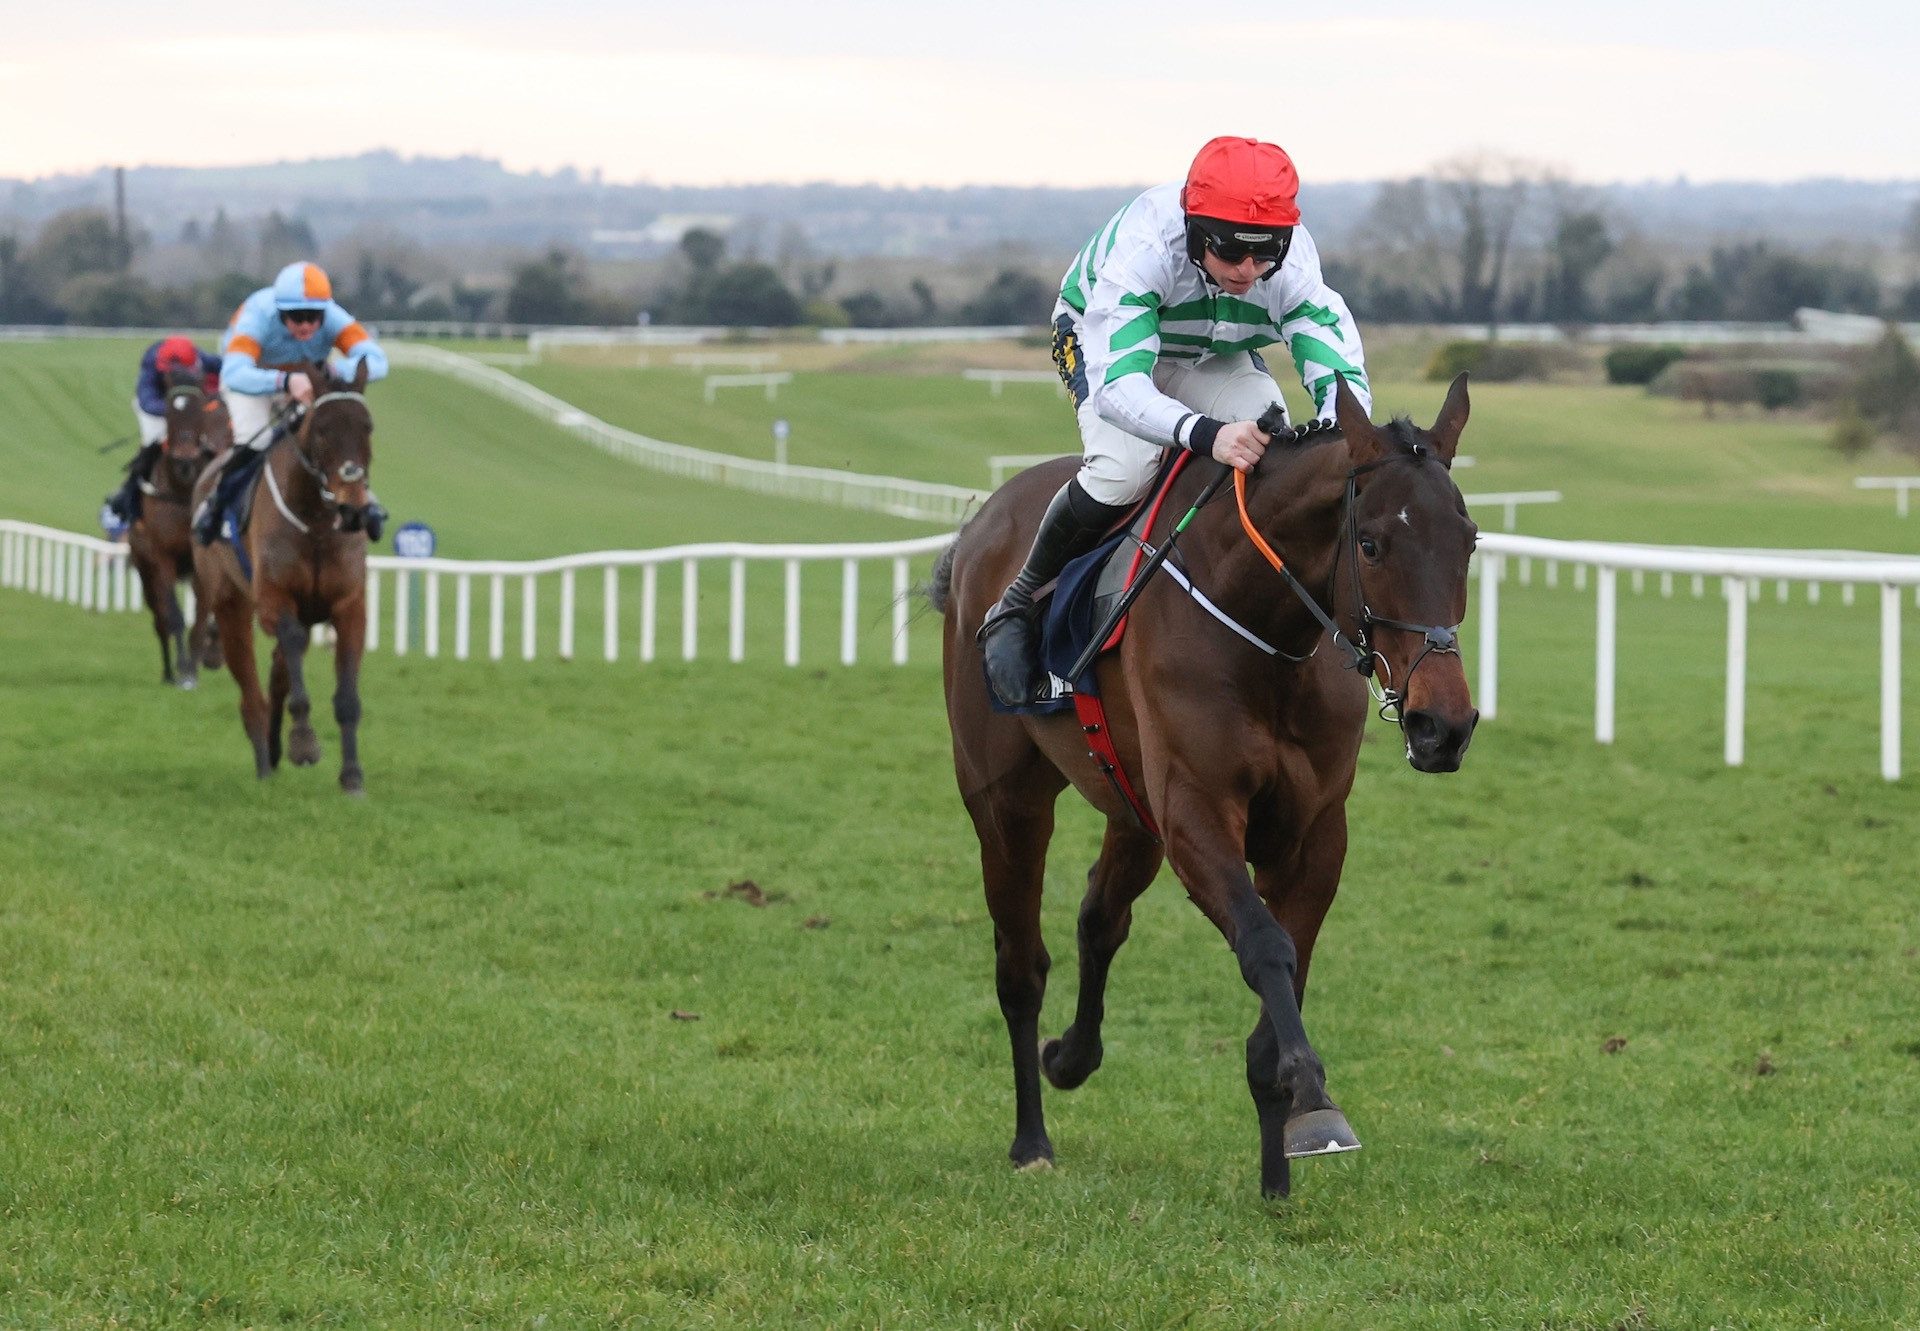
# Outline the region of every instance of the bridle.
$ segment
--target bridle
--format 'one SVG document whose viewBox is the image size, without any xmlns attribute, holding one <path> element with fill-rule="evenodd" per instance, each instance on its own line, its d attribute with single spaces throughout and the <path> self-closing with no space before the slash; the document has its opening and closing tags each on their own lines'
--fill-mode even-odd
<svg viewBox="0 0 1920 1331">
<path fill-rule="evenodd" d="M 170 460 L 193 463 L 204 462 L 215 451 L 208 446 L 204 430 L 193 432 L 192 437 L 197 447 L 192 453 L 176 450 L 174 432 L 169 428 L 163 441 L 163 451 Z M 169 406 L 174 406 L 176 399 L 185 396 L 199 403 L 203 415 L 210 405 L 204 389 L 191 383 L 181 383 L 168 388 L 166 394 Z"/>
<path fill-rule="evenodd" d="M 1249 538 L 1338 647 L 1349 655 L 1347 666 L 1367 680 L 1381 718 L 1404 726 L 1404 690 L 1393 688 L 1390 665 L 1373 644 L 1373 630 L 1383 628 L 1421 634 L 1425 646 L 1407 669 L 1406 684 L 1430 654 L 1458 654 L 1458 625 L 1448 626 L 1419 624 L 1378 615 L 1369 606 L 1360 574 L 1357 503 L 1358 477 L 1399 461 L 1417 464 L 1439 460 L 1425 444 L 1415 442 L 1407 453 L 1399 453 L 1351 468 L 1345 479 L 1341 532 L 1354 589 L 1354 615 L 1358 628 L 1357 638 L 1349 638 L 1320 603 L 1294 576 L 1253 525 L 1245 503 L 1245 473 L 1235 472 L 1234 481 L 1241 523 Z M 1334 604 L 1341 557 L 1337 555 L 1328 579 L 1327 604 Z M 1386 677 L 1375 680 L 1376 661 Z"/>
<path fill-rule="evenodd" d="M 326 473 L 308 456 L 307 445 L 313 430 L 313 420 L 321 406 L 336 401 L 366 402 L 361 394 L 345 391 L 329 391 L 306 404 L 288 430 L 293 442 L 293 455 L 299 466 L 313 479 L 323 507 L 331 513 L 335 530 L 356 531 L 365 526 L 372 538 L 377 540 L 380 527 L 387 512 L 372 497 L 366 505 L 345 505 L 331 488 Z M 266 477 L 274 502 L 285 518 L 304 533 L 311 530 L 310 526 L 290 511 L 269 466 Z M 342 464 L 338 470 L 342 481 L 350 484 L 365 479 L 366 471 L 359 463 L 350 461 Z"/>
</svg>

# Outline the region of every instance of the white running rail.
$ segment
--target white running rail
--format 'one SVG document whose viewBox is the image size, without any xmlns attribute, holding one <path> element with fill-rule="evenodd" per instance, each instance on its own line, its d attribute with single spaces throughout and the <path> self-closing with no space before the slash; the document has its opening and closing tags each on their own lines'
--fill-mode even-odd
<svg viewBox="0 0 1920 1331">
<path fill-rule="evenodd" d="M 397 363 L 445 374 L 544 418 L 614 457 L 671 474 L 766 493 L 956 526 L 986 497 L 986 492 L 965 487 L 811 467 L 791 466 L 661 441 L 608 424 L 506 372 L 444 349 L 421 344 L 391 343 L 386 351 Z"/>
<path fill-rule="evenodd" d="M 470 561 L 369 556 L 367 649 L 389 645 L 396 655 L 442 656 L 443 594 L 450 582 L 453 599 L 451 655 L 458 660 L 507 658 L 506 588 L 511 581 L 518 595 L 518 657 L 532 661 L 542 652 L 542 597 L 557 597 L 558 617 L 552 648 L 561 659 L 574 660 L 578 643 L 576 606 L 580 576 L 599 575 L 602 601 L 600 655 L 611 662 L 622 654 L 620 571 L 637 568 L 641 589 L 634 644 L 641 662 L 656 660 L 662 649 L 658 602 L 660 572 L 678 566 L 681 590 L 680 657 L 690 661 L 698 658 L 701 566 L 724 565 L 728 574 L 728 660 L 743 661 L 746 653 L 746 575 L 748 563 L 779 564 L 783 571 L 783 662 L 801 663 L 802 565 L 831 565 L 839 571 L 839 661 L 852 666 L 859 659 L 861 566 L 878 562 L 890 570 L 891 662 L 907 663 L 912 561 L 936 554 L 953 538 L 945 534 L 903 542 L 823 545 L 704 543 L 641 551 L 599 552 L 528 561 Z M 145 611 L 140 589 L 123 544 L 30 523 L 0 519 L 0 587 L 22 590 L 95 611 Z M 416 629 L 413 601 L 416 585 L 425 610 Z M 475 605 L 476 588 L 487 597 L 484 619 Z"/>
<path fill-rule="evenodd" d="M 392 651 L 411 652 L 411 573 L 421 575 L 426 609 L 421 647 L 427 656 L 440 656 L 442 581 L 452 579 L 455 597 L 453 651 L 456 660 L 476 656 L 474 592 L 476 580 L 488 595 L 485 655 L 495 661 L 506 657 L 505 587 L 509 579 L 519 581 L 521 658 L 531 660 L 539 653 L 538 580 L 558 579 L 558 653 L 570 660 L 576 651 L 575 612 L 579 575 L 600 573 L 603 599 L 601 655 L 611 662 L 621 655 L 619 570 L 640 569 L 639 659 L 650 662 L 658 655 L 657 591 L 661 568 L 680 565 L 682 591 L 681 657 L 697 657 L 699 569 L 703 563 L 726 563 L 729 575 L 728 660 L 744 660 L 746 565 L 752 560 L 780 562 L 784 570 L 783 660 L 796 665 L 800 657 L 801 566 L 811 561 L 840 564 L 840 661 L 851 666 L 857 660 L 859 576 L 862 562 L 883 561 L 891 565 L 892 662 L 906 663 L 910 560 L 939 552 L 953 537 L 946 533 L 909 542 L 838 545 L 750 545 L 715 543 L 512 562 L 370 557 L 368 648 L 380 647 L 383 609 L 391 621 Z M 1726 606 L 1725 762 L 1736 767 L 1745 761 L 1748 608 L 1765 582 L 1775 582 L 1782 602 L 1796 583 L 1815 601 L 1822 585 L 1839 585 L 1849 605 L 1855 583 L 1880 586 L 1880 771 L 1887 781 L 1901 777 L 1902 588 L 1910 588 L 1920 604 L 1920 558 L 1843 552 L 1759 552 L 1574 542 L 1487 532 L 1481 536 L 1474 570 L 1479 593 L 1471 638 L 1477 638 L 1477 706 L 1487 720 L 1498 716 L 1500 594 L 1510 565 L 1544 561 L 1552 587 L 1561 563 L 1573 566 L 1575 588 L 1596 582 L 1595 738 L 1602 743 L 1614 742 L 1619 573 L 1627 570 L 1634 591 L 1642 591 L 1648 574 L 1658 574 L 1661 594 L 1672 596 L 1675 576 L 1692 577 L 1696 597 L 1710 578 L 1720 578 Z M 124 545 L 20 521 L 0 519 L 0 584 L 98 611 L 142 609 Z"/>
</svg>

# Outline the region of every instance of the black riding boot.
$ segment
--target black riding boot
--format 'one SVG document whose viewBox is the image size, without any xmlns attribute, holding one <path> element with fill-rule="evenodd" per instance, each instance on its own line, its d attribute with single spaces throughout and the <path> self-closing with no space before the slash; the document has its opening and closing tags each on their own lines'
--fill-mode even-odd
<svg viewBox="0 0 1920 1331">
<path fill-rule="evenodd" d="M 218 537 L 222 520 L 257 471 L 261 452 L 236 447 L 219 474 L 214 491 L 194 514 L 192 532 L 194 539 L 203 546 L 212 544 Z"/>
<path fill-rule="evenodd" d="M 155 442 L 143 445 L 126 469 L 126 478 L 120 487 L 105 499 L 107 508 L 124 523 L 130 525 L 139 515 L 139 486 L 151 478 L 152 471 L 163 450 L 163 444 Z"/>
<path fill-rule="evenodd" d="M 976 638 L 983 649 L 990 684 L 1004 706 L 1017 707 L 1031 703 L 1038 696 L 1037 629 L 1033 598 L 1040 588 L 1057 577 L 1069 562 L 1094 548 L 1105 533 L 1129 506 L 1104 504 L 1090 497 L 1075 478 L 1062 487 L 1049 504 L 1022 570 L 986 618 Z"/>
</svg>

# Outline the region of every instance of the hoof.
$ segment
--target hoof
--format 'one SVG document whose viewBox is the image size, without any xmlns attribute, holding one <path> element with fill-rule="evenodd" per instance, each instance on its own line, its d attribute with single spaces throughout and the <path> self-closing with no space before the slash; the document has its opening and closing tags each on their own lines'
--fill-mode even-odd
<svg viewBox="0 0 1920 1331">
<path fill-rule="evenodd" d="M 183 677 L 177 681 L 177 688 L 181 691 L 194 691 L 197 687 L 197 678 L 193 677 Z"/>
<path fill-rule="evenodd" d="M 1287 1158 L 1302 1158 L 1345 1153 L 1360 1149 L 1361 1145 L 1343 1113 L 1334 1107 L 1302 1113 L 1287 1121 L 1284 1131 L 1284 1151 Z"/>
<path fill-rule="evenodd" d="M 294 731 L 289 740 L 287 754 L 289 760 L 294 766 L 302 767 L 316 764 L 322 755 L 316 733 L 309 729 Z"/>
<path fill-rule="evenodd" d="M 1062 1039 L 1052 1038 L 1042 1042 L 1040 1049 L 1040 1062 L 1043 1073 L 1052 1086 L 1061 1090 L 1073 1090 L 1081 1086 L 1100 1065 L 1102 1056 L 1098 1050 L 1085 1066 L 1067 1066 L 1064 1062 L 1063 1053 L 1065 1046 Z"/>
<path fill-rule="evenodd" d="M 340 777 L 340 785 L 343 792 L 347 795 L 355 797 L 365 797 L 364 780 L 362 772 L 356 769 L 351 771 L 343 771 Z"/>
<path fill-rule="evenodd" d="M 1016 1163 L 1015 1171 L 1019 1173 L 1033 1173 L 1051 1171 L 1054 1167 L 1054 1161 L 1049 1156 L 1041 1156 L 1022 1163 Z"/>
</svg>

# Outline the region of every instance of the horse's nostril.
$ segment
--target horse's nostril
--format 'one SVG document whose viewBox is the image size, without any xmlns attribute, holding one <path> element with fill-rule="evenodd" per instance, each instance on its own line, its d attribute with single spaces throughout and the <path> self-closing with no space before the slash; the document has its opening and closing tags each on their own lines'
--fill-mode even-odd
<svg viewBox="0 0 1920 1331">
<path fill-rule="evenodd" d="M 1424 711 L 1416 711 L 1406 715 L 1405 728 L 1409 742 L 1417 748 L 1431 747 L 1437 740 L 1443 728 L 1432 715 Z"/>
</svg>

